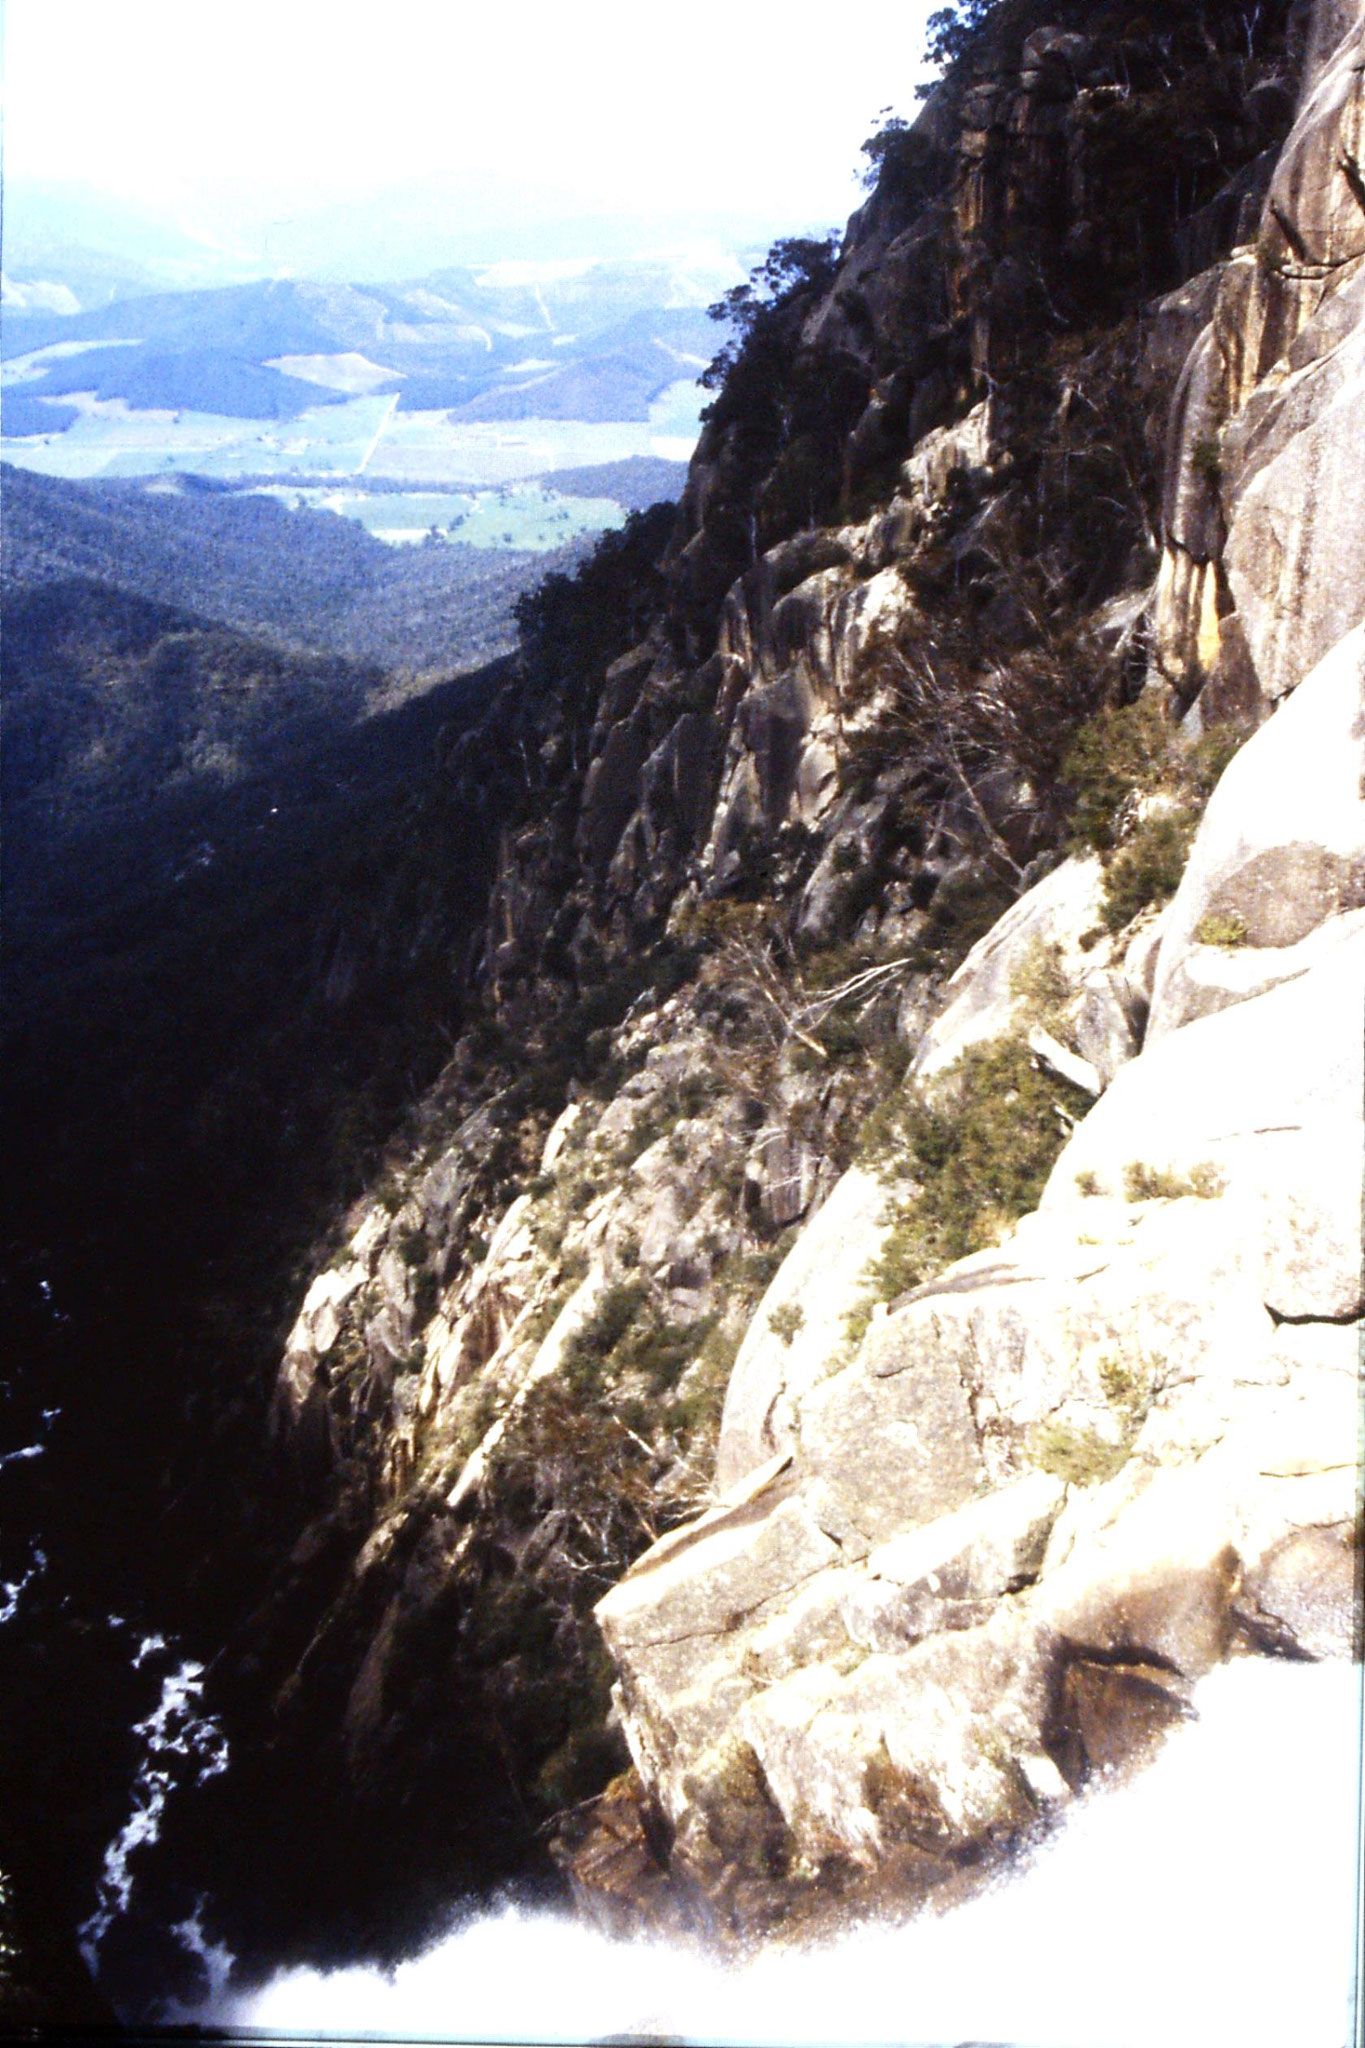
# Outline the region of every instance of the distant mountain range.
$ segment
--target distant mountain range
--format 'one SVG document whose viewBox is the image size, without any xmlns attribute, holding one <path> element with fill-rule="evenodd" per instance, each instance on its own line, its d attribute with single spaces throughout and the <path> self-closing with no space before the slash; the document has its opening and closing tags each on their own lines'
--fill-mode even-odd
<svg viewBox="0 0 1365 2048">
<path fill-rule="evenodd" d="M 133 475 L 178 470 L 221 475 L 380 475 L 431 483 L 487 482 L 634 456 L 685 459 L 696 433 L 697 379 L 724 337 L 706 312 L 733 274 L 720 260 L 703 267 L 642 260 L 619 264 L 570 262 L 445 269 L 401 287 L 265 280 L 193 291 L 154 292 L 71 311 L 77 293 L 61 277 L 7 280 L 0 407 L 8 457 L 51 473 Z M 541 423 L 536 447 L 497 429 L 523 421 Z"/>
<path fill-rule="evenodd" d="M 584 268 L 563 277 L 447 271 L 403 290 L 269 281 L 202 291 L 153 294 L 67 315 L 21 301 L 7 306 L 1 354 L 11 368 L 4 394 L 7 435 L 50 431 L 50 400 L 84 392 L 144 409 L 193 409 L 236 417 L 286 418 L 360 394 L 395 393 L 403 410 L 456 409 L 473 418 L 543 417 L 642 420 L 651 401 L 671 383 L 694 380 L 715 352 L 719 337 L 705 310 L 717 281 L 651 264 Z"/>
</svg>

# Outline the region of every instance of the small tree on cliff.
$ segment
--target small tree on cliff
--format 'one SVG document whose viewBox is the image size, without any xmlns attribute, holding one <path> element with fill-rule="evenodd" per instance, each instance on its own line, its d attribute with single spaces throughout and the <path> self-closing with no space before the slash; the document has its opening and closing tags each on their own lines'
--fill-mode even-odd
<svg viewBox="0 0 1365 2048">
<path fill-rule="evenodd" d="M 746 282 L 732 288 L 707 309 L 711 318 L 729 323 L 732 335 L 698 380 L 704 389 L 719 390 L 742 360 L 757 361 L 770 354 L 784 324 L 781 317 L 800 298 L 814 299 L 833 283 L 839 236 L 833 232 L 821 239 L 789 237 L 774 242 L 763 262 L 752 269 Z"/>
<path fill-rule="evenodd" d="M 1000 4 L 1000 0 L 956 0 L 956 4 L 941 8 L 928 18 L 925 60 L 943 67 L 953 63 L 968 49 L 977 33 Z"/>
<path fill-rule="evenodd" d="M 713 317 L 730 323 L 730 337 L 699 381 L 717 394 L 704 414 L 723 473 L 711 493 L 707 523 L 709 538 L 724 552 L 726 583 L 758 552 L 806 525 L 833 514 L 839 497 L 842 441 L 866 402 L 868 379 L 864 364 L 804 348 L 802 337 L 807 317 L 833 285 L 838 259 L 838 235 L 821 238 L 788 238 L 778 241 L 748 277 L 709 309 Z"/>
</svg>

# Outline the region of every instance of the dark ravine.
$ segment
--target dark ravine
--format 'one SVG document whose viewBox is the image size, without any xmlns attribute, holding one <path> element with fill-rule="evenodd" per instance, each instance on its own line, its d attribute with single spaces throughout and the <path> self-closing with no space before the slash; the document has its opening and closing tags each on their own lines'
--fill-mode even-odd
<svg viewBox="0 0 1365 2048">
<path fill-rule="evenodd" d="M 1360 7 L 1078 4 L 999 0 L 914 124 L 874 140 L 874 186 L 840 246 L 780 244 L 748 297 L 680 507 L 646 512 L 523 610 L 523 648 L 442 748 L 442 804 L 480 822 L 490 878 L 459 984 L 459 1038 L 295 1299 L 264 1454 L 238 1447 L 227 1472 L 273 1500 L 212 1678 L 235 1764 L 167 1825 L 161 1856 L 249 1966 L 403 1947 L 463 1890 L 564 1888 L 611 1924 L 703 1925 L 718 1940 L 966 1890 L 1102 1770 L 1138 1763 L 1225 1654 L 1349 1655 L 1355 1643 L 1354 1331 L 1361 1307 L 1350 1048 L 1365 871 L 1360 812 L 1361 410 Z M 1271 1124 L 1313 1136 L 1277 1151 Z"/>
</svg>

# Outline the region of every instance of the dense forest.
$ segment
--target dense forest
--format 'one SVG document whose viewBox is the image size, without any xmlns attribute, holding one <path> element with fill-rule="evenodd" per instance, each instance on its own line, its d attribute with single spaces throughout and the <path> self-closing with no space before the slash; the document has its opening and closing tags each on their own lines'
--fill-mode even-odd
<svg viewBox="0 0 1365 2048">
<path fill-rule="evenodd" d="M 72 577 L 90 579 L 190 612 L 292 653 L 328 653 L 383 669 L 400 678 L 437 677 L 510 651 L 514 601 L 547 573 L 582 557 L 582 541 L 554 554 L 474 547 L 449 538 L 431 547 L 386 544 L 354 520 L 310 508 L 288 509 L 274 498 L 247 493 L 192 476 L 153 491 L 140 481 L 70 482 L 6 464 L 0 496 L 0 540 L 7 589 L 22 589 Z"/>
</svg>

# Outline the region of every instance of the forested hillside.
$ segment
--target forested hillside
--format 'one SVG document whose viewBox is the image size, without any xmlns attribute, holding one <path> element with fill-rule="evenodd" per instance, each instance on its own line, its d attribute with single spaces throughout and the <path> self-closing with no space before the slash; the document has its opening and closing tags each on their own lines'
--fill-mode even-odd
<svg viewBox="0 0 1365 2048">
<path fill-rule="evenodd" d="M 233 491 L 192 476 L 151 490 L 139 481 L 77 483 L 6 465 L 0 497 L 0 539 L 7 585 L 27 588 L 79 576 L 190 612 L 294 653 L 326 653 L 426 680 L 508 652 L 514 638 L 513 607 L 545 574 L 571 565 L 584 552 L 581 541 L 558 554 L 478 548 L 450 539 L 429 547 L 393 546 L 374 538 L 355 520 L 308 509 L 287 509 L 274 498 Z"/>
</svg>

